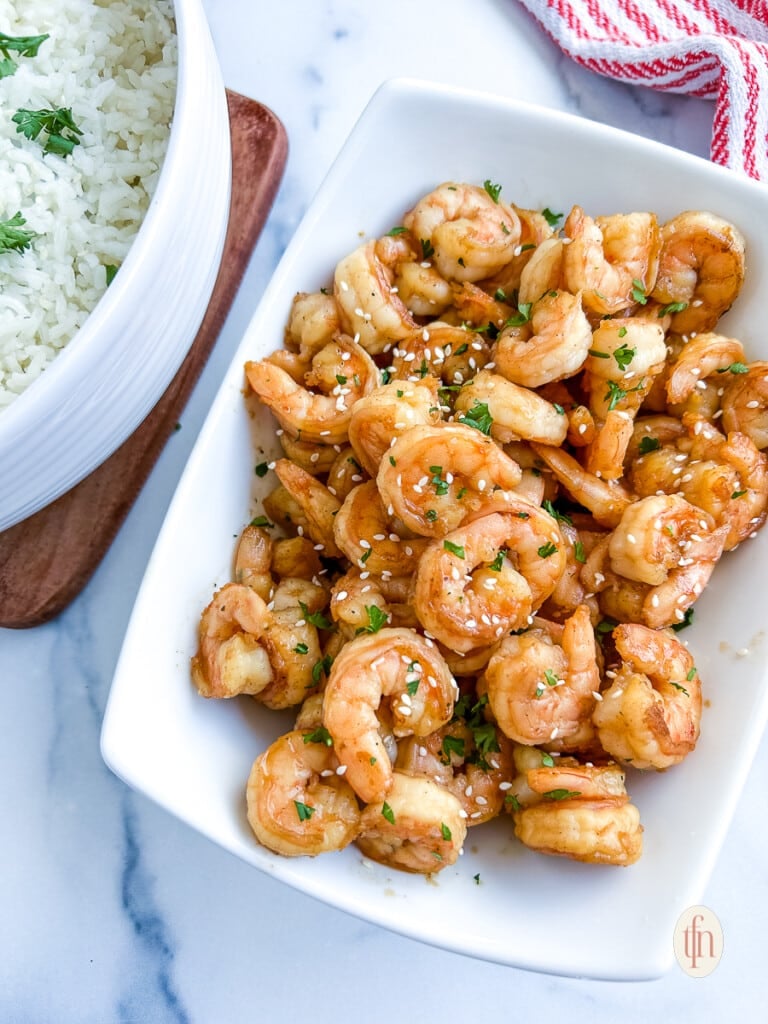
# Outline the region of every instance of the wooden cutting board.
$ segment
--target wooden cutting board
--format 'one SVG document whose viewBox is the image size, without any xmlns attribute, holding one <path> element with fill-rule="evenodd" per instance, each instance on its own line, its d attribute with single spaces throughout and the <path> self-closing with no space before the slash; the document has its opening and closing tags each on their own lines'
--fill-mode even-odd
<svg viewBox="0 0 768 1024">
<path fill-rule="evenodd" d="M 207 313 L 183 365 L 153 410 L 127 441 L 105 462 L 68 493 L 24 521 L 0 533 L 0 626 L 15 628 L 31 627 L 48 621 L 64 609 L 84 587 L 105 554 L 178 421 L 179 417 L 221 330 L 279 186 L 287 155 L 286 131 L 275 115 L 260 103 L 228 91 L 232 152 L 232 204 L 221 266 Z"/>
</svg>

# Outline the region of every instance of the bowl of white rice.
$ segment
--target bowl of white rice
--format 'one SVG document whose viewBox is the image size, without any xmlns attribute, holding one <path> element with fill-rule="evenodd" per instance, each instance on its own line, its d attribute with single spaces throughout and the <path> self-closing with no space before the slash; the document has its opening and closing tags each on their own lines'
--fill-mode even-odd
<svg viewBox="0 0 768 1024">
<path fill-rule="evenodd" d="M 180 367 L 203 319 L 220 263 L 229 212 L 231 158 L 226 95 L 201 0 L 0 0 L 0 481 L 0 531 L 20 521 L 64 494 L 116 450 L 152 409 Z"/>
</svg>

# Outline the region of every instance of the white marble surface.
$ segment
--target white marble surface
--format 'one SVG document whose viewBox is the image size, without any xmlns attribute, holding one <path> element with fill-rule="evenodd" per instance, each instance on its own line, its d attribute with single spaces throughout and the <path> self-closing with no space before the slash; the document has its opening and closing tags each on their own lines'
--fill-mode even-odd
<svg viewBox="0 0 768 1024">
<path fill-rule="evenodd" d="M 303 1013 L 321 1022 L 488 1018 L 503 1011 L 517 1018 L 552 1017 L 596 1024 L 652 1019 L 720 1021 L 758 1010 L 764 994 L 763 939 L 768 890 L 763 866 L 768 830 L 762 808 L 768 741 L 761 748 L 703 901 L 721 918 L 725 939 L 724 961 L 708 979 L 692 980 L 675 967 L 663 980 L 639 984 L 600 983 L 534 975 L 449 954 L 388 933 L 299 895 L 230 857 L 125 787 L 105 769 L 98 752 L 101 717 L 131 605 L 169 500 L 228 360 L 292 231 L 340 145 L 372 92 L 387 77 L 407 75 L 480 88 L 565 109 L 707 155 L 711 105 L 618 85 L 586 73 L 562 58 L 514 0 L 392 0 L 384 6 L 346 0 L 261 2 L 257 0 L 204 0 L 227 85 L 269 104 L 286 125 L 292 149 L 281 191 L 221 338 L 175 434 L 100 568 L 84 592 L 58 620 L 31 631 L 0 630 L 0 821 L 0 1021 L 15 1024 L 184 1021 L 206 1024 L 291 1020 Z M 631 928 L 618 909 L 606 929 Z"/>
</svg>

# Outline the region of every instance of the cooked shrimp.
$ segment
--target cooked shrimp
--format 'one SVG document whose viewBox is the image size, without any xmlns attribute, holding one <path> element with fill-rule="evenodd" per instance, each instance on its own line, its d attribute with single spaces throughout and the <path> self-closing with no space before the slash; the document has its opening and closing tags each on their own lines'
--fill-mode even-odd
<svg viewBox="0 0 768 1024">
<path fill-rule="evenodd" d="M 432 642 L 410 629 L 385 627 L 375 633 L 360 635 L 344 646 L 333 663 L 324 696 L 323 723 L 333 739 L 334 749 L 342 765 L 346 767 L 348 782 L 366 804 L 386 798 L 393 784 L 392 764 L 379 732 L 379 717 L 385 710 L 395 736 L 427 736 L 450 720 L 458 691 L 455 681 L 437 648 Z"/>
<path fill-rule="evenodd" d="M 313 293 L 299 293 L 294 297 L 286 329 L 285 337 L 286 349 L 298 352 L 299 361 L 303 364 L 308 364 L 316 353 L 327 344 L 331 342 L 340 329 L 337 305 L 333 296 L 318 292 Z"/>
<path fill-rule="evenodd" d="M 514 257 L 520 237 L 520 221 L 514 210 L 484 189 L 471 185 L 446 182 L 424 197 L 404 216 L 403 224 L 425 247 L 425 258 L 428 252 L 427 243 L 431 248 L 430 258 L 445 279 L 458 281 L 477 281 L 495 274 Z"/>
<path fill-rule="evenodd" d="M 663 329 L 656 323 L 634 317 L 603 319 L 593 333 L 590 354 L 586 362 L 585 388 L 590 392 L 590 408 L 594 416 L 604 420 L 608 410 L 619 409 L 635 412 L 650 389 L 654 377 L 663 369 L 667 354 Z"/>
<path fill-rule="evenodd" d="M 520 276 L 518 302 L 521 307 L 534 303 L 551 290 L 559 290 L 563 284 L 563 271 L 564 243 L 562 238 L 552 237 L 543 241 L 532 254 Z"/>
<path fill-rule="evenodd" d="M 686 343 L 670 369 L 666 384 L 667 399 L 670 405 L 682 402 L 699 386 L 699 382 L 716 373 L 725 373 L 734 364 L 743 365 L 745 358 L 744 350 L 740 341 L 717 334 L 703 333 L 696 336 Z"/>
<path fill-rule="evenodd" d="M 265 689 L 273 680 L 273 673 L 267 653 L 258 641 L 268 627 L 270 616 L 266 603 L 248 586 L 232 583 L 219 589 L 202 614 L 198 632 L 198 650 L 191 660 L 192 679 L 203 697 L 231 697 L 243 693 L 255 695 Z"/>
<path fill-rule="evenodd" d="M 594 418 L 588 408 L 575 397 L 563 381 L 549 383 L 538 390 L 539 394 L 553 404 L 563 409 L 568 423 L 566 441 L 568 445 L 578 448 L 586 447 L 595 439 L 597 431 Z"/>
<path fill-rule="evenodd" d="M 633 463 L 630 472 L 632 485 L 639 494 L 663 492 L 680 494 L 692 504 L 712 516 L 717 525 L 727 527 L 724 550 L 730 550 L 761 528 L 765 521 L 768 504 L 768 459 L 744 433 L 732 432 L 726 437 L 706 422 L 685 417 L 686 432 L 673 445 L 665 445 L 642 456 Z"/>
<path fill-rule="evenodd" d="M 510 204 L 517 214 L 520 222 L 520 239 L 513 258 L 507 263 L 493 276 L 480 282 L 480 286 L 490 294 L 498 294 L 511 296 L 517 291 L 522 291 L 522 278 L 528 262 L 536 257 L 540 247 L 553 237 L 553 228 L 541 211 L 525 209 Z M 549 288 L 543 287 L 535 297 L 537 298 Z M 519 302 L 529 301 L 520 297 Z"/>
<path fill-rule="evenodd" d="M 365 350 L 346 336 L 339 335 L 315 355 L 311 364 L 312 370 L 305 377 L 305 386 L 298 383 L 283 369 L 266 360 L 245 363 L 245 369 L 248 383 L 262 402 L 269 407 L 283 429 L 304 441 L 330 445 L 346 441 L 351 408 L 356 400 L 371 392 L 379 383 L 379 371 Z M 310 391 L 312 387 L 324 388 L 328 393 Z M 338 381 L 342 375 L 346 379 L 343 385 Z"/>
<path fill-rule="evenodd" d="M 465 329 L 470 326 L 477 332 L 485 330 L 491 324 L 497 329 L 501 329 L 505 322 L 514 316 L 515 310 L 506 299 L 501 299 L 491 295 L 475 284 L 466 281 L 452 286 L 453 296 L 453 309 L 445 313 L 446 319 L 453 314 L 459 318 L 461 327 Z"/>
<path fill-rule="evenodd" d="M 581 862 L 625 866 L 636 862 L 642 854 L 642 828 L 637 808 L 630 803 L 624 787 L 624 776 L 613 764 L 601 765 L 581 764 L 573 758 L 562 758 L 554 765 L 533 767 L 524 773 L 524 786 L 531 798 L 525 806 L 516 798 L 513 804 L 516 836 L 528 847 L 542 853 L 567 857 Z"/>
<path fill-rule="evenodd" d="M 455 863 L 462 849 L 467 830 L 460 803 L 452 793 L 429 779 L 395 773 L 385 801 L 378 800 L 370 803 L 362 812 L 360 833 L 356 844 L 363 854 L 370 859 L 394 868 L 414 873 L 433 874 Z"/>
<path fill-rule="evenodd" d="M 461 654 L 496 641 L 506 632 L 526 625 L 530 616 L 552 592 L 565 567 L 565 544 L 557 523 L 548 513 L 524 501 L 510 501 L 504 514 L 494 513 L 477 518 L 430 545 L 423 554 L 416 573 L 413 601 L 416 612 L 425 629 L 442 643 Z"/>
<path fill-rule="evenodd" d="M 521 340 L 503 330 L 499 336 L 494 349 L 494 357 L 498 373 L 517 384 L 531 388 L 572 376 L 580 370 L 587 358 L 592 342 L 591 328 L 581 306 L 580 296 L 561 291 L 548 291 L 533 306 L 531 315 L 532 335 L 528 340 Z"/>
<path fill-rule="evenodd" d="M 567 288 L 573 293 L 581 292 L 584 305 L 598 314 L 613 314 L 636 305 L 638 293 L 645 299 L 655 284 L 660 244 L 658 224 L 655 215 L 650 213 L 621 214 L 594 219 L 585 214 L 581 207 L 575 205 L 564 223 L 564 234 L 571 240 L 564 250 L 564 272 Z"/>
<path fill-rule="evenodd" d="M 378 575 L 385 574 L 391 577 L 408 576 L 414 572 L 428 541 L 422 537 L 411 537 L 403 525 L 385 508 L 375 482 L 368 481 L 355 487 L 346 497 L 334 521 L 334 536 L 337 545 L 357 568 Z"/>
<path fill-rule="evenodd" d="M 497 816 L 504 808 L 504 800 L 512 775 L 512 744 L 493 724 L 481 718 L 476 723 L 472 715 L 472 725 L 459 718 L 424 738 L 409 737 L 400 742 L 395 766 L 397 772 L 409 775 L 428 777 L 456 796 L 462 807 L 462 817 L 469 827 L 481 824 Z"/>
<path fill-rule="evenodd" d="M 748 364 L 746 374 L 741 367 L 738 373 L 732 372 L 723 377 L 724 391 L 721 404 L 723 428 L 728 432 L 737 431 L 747 435 L 759 450 L 768 449 L 768 362 L 758 361 Z"/>
<path fill-rule="evenodd" d="M 386 350 L 387 346 L 405 337 L 417 328 L 417 323 L 398 294 L 393 289 L 394 274 L 392 269 L 386 266 L 377 253 L 375 241 L 367 241 L 338 263 L 334 276 L 334 293 L 343 329 L 359 341 L 360 345 L 369 353 L 376 354 Z"/>
<path fill-rule="evenodd" d="M 368 476 L 363 467 L 358 461 L 355 451 L 351 446 L 334 446 L 340 449 L 335 455 L 334 461 L 328 472 L 326 479 L 326 488 L 342 503 L 351 491 L 359 484 L 367 480 Z"/>
<path fill-rule="evenodd" d="M 491 358 L 489 346 L 481 335 L 464 327 L 458 327 L 439 321 L 434 321 L 399 343 L 393 350 L 392 370 L 395 381 L 429 382 L 429 374 L 450 385 L 461 384 L 473 377 Z"/>
<path fill-rule="evenodd" d="M 591 715 L 600 686 L 600 679 L 594 633 L 588 606 L 580 605 L 562 627 L 540 620 L 524 633 L 505 637 L 485 670 L 485 681 L 491 710 L 502 731 L 512 740 L 527 745 L 546 745 L 555 750 L 572 750 L 586 747 L 593 739 Z"/>
<path fill-rule="evenodd" d="M 508 492 L 520 483 L 521 477 L 520 467 L 481 431 L 460 423 L 442 423 L 431 426 L 415 426 L 401 434 L 379 466 L 377 484 L 382 499 L 411 531 L 422 536 L 437 537 L 447 534 L 472 514 L 487 505 L 496 487 Z"/>
<path fill-rule="evenodd" d="M 332 750 L 321 740 L 314 740 L 312 731 L 294 730 L 279 738 L 257 757 L 250 772 L 246 792 L 248 821 L 258 841 L 273 852 L 286 856 L 314 856 L 321 853 L 343 849 L 357 837 L 360 827 L 360 810 L 354 792 L 342 776 L 337 773 L 338 762 Z"/>
<path fill-rule="evenodd" d="M 663 770 L 682 761 L 695 747 L 699 735 L 702 704 L 700 679 L 691 654 L 671 631 L 650 629 L 638 624 L 621 624 L 613 632 L 613 638 L 622 662 L 610 687 L 602 693 L 602 700 L 595 709 L 593 718 L 602 747 L 619 761 L 640 769 Z"/>
<path fill-rule="evenodd" d="M 437 317 L 452 304 L 453 295 L 450 283 L 444 279 L 435 267 L 424 262 L 409 261 L 398 264 L 394 277 L 394 286 L 401 300 L 414 316 Z"/>
<path fill-rule="evenodd" d="M 499 374 L 486 370 L 482 370 L 459 391 L 455 406 L 456 411 L 465 414 L 485 405 L 491 420 L 491 435 L 502 443 L 520 439 L 559 446 L 564 441 L 568 427 L 567 417 L 552 404 L 530 389 L 517 385 Z"/>
<path fill-rule="evenodd" d="M 612 527 L 619 522 L 624 511 L 630 503 L 632 497 L 620 484 L 603 481 L 585 470 L 575 459 L 562 449 L 547 445 L 531 444 L 533 449 L 537 455 L 555 475 L 565 491 L 569 494 L 571 498 L 589 510 L 600 525 Z"/>
<path fill-rule="evenodd" d="M 314 543 L 307 537 L 298 536 L 278 539 L 273 542 L 271 569 L 278 578 L 293 577 L 316 581 L 322 569 L 322 565 Z"/>
<path fill-rule="evenodd" d="M 292 462 L 286 459 L 279 459 L 275 464 L 275 471 L 282 484 L 299 505 L 305 518 L 309 535 L 317 544 L 323 544 L 323 553 L 329 557 L 338 557 L 341 553 L 334 540 L 334 528 L 335 518 L 341 506 L 341 502 L 321 482 Z"/>
<path fill-rule="evenodd" d="M 250 524 L 244 528 L 238 542 L 235 558 L 235 581 L 251 587 L 265 602 L 270 599 L 274 584 L 270 569 L 273 555 L 273 540 L 265 530 Z"/>
<path fill-rule="evenodd" d="M 672 315 L 671 330 L 685 336 L 711 330 L 736 299 L 743 283 L 745 263 L 745 240 L 736 227 L 714 214 L 704 211 L 685 211 L 664 224 L 661 230 L 662 247 L 656 285 L 648 291 L 661 304 L 686 304 Z"/>
<path fill-rule="evenodd" d="M 374 607 L 385 621 L 392 621 L 389 605 L 381 589 L 378 579 L 367 573 L 366 578 L 362 579 L 359 570 L 351 569 L 333 583 L 330 610 L 331 616 L 335 622 L 343 622 L 357 630 L 363 631 L 370 625 L 372 613 L 376 619 L 376 612 L 371 612 Z"/>
<path fill-rule="evenodd" d="M 304 441 L 290 435 L 283 430 L 279 435 L 279 440 L 286 457 L 305 471 L 314 475 L 320 475 L 328 472 L 336 457 L 335 446 Z"/>
<path fill-rule="evenodd" d="M 581 574 L 587 551 L 584 538 L 588 535 L 580 532 L 567 517 L 558 519 L 560 531 L 565 541 L 566 562 L 564 571 L 548 599 L 542 606 L 540 613 L 544 618 L 560 621 L 569 616 L 581 605 L 586 604 L 594 621 L 598 618 L 598 607 L 596 599 L 586 589 L 581 578 Z"/>
<path fill-rule="evenodd" d="M 349 440 L 360 463 L 369 475 L 375 478 L 383 458 L 395 439 L 414 426 L 434 423 L 440 419 L 436 380 L 430 377 L 418 382 L 391 381 L 355 403 L 349 425 Z"/>
</svg>

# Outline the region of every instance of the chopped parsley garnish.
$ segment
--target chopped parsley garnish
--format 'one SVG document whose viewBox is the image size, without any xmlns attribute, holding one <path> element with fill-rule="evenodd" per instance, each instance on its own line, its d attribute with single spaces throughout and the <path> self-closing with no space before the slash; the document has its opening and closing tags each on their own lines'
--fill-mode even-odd
<svg viewBox="0 0 768 1024">
<path fill-rule="evenodd" d="M 558 547 L 552 542 L 548 542 L 537 549 L 537 553 L 540 557 L 545 558 L 549 557 L 558 551 Z"/>
<path fill-rule="evenodd" d="M 396 464 L 396 459 L 392 456 L 390 454 L 389 458 L 389 462 L 392 467 L 396 467 L 397 463 Z"/>
<path fill-rule="evenodd" d="M 429 239 L 420 239 L 423 260 L 429 260 L 434 254 L 434 247 Z"/>
<path fill-rule="evenodd" d="M 0 32 L 0 53 L 3 57 L 0 61 L 0 78 L 9 77 L 14 74 L 18 66 L 11 56 L 11 51 L 23 57 L 36 57 L 40 46 L 49 38 L 48 34 L 32 36 L 11 36 Z"/>
<path fill-rule="evenodd" d="M 466 342 L 459 346 L 459 347 L 454 354 L 457 356 L 465 354 L 468 350 L 468 345 Z"/>
<path fill-rule="evenodd" d="M 448 540 L 444 540 L 443 547 L 445 550 L 461 559 L 465 559 L 465 551 L 463 546 L 457 545 Z"/>
<path fill-rule="evenodd" d="M 546 792 L 542 794 L 545 799 L 554 800 L 564 800 L 573 797 L 577 797 L 581 795 L 581 791 L 573 791 L 563 788 L 558 788 Z"/>
<path fill-rule="evenodd" d="M 518 305 L 518 312 L 510 317 L 505 321 L 505 326 L 521 326 L 529 321 L 531 313 L 532 303 L 522 303 Z"/>
<path fill-rule="evenodd" d="M 301 610 L 303 619 L 308 623 L 315 626 L 317 628 L 326 630 L 335 628 L 333 623 L 320 612 L 311 612 L 305 602 L 299 601 L 299 605 Z"/>
<path fill-rule="evenodd" d="M 22 252 L 29 248 L 32 240 L 36 237 L 36 232 L 25 230 L 23 226 L 27 222 L 19 210 L 14 216 L 5 221 L 0 221 L 0 254 L 13 251 Z"/>
<path fill-rule="evenodd" d="M 738 491 L 734 491 L 731 495 L 731 499 L 736 499 L 746 494 L 748 492 L 745 490 L 736 490 Z"/>
<path fill-rule="evenodd" d="M 67 157 L 80 142 L 79 137 L 83 134 L 74 121 L 71 108 L 46 108 L 35 110 L 20 108 L 13 115 L 11 119 L 17 126 L 16 131 L 32 141 L 38 140 L 41 135 L 44 137 L 41 143 L 44 153 L 51 153 Z"/>
<path fill-rule="evenodd" d="M 563 217 L 563 213 L 555 213 L 546 206 L 541 212 L 550 227 L 555 228 Z"/>
<path fill-rule="evenodd" d="M 406 691 L 410 696 L 414 696 L 418 690 L 420 683 L 420 679 L 416 678 L 416 679 L 411 680 L 406 683 Z"/>
<path fill-rule="evenodd" d="M 433 475 L 431 481 L 430 481 L 435 488 L 436 494 L 439 496 L 443 496 L 447 494 L 449 490 L 449 485 L 446 481 L 442 479 L 442 466 L 430 466 L 429 470 Z"/>
<path fill-rule="evenodd" d="M 494 300 L 501 302 L 506 302 L 507 298 L 505 291 L 501 288 L 497 288 L 494 294 Z"/>
<path fill-rule="evenodd" d="M 574 543 L 574 556 L 575 560 L 581 564 L 585 564 L 586 559 L 583 542 L 579 540 Z"/>
<path fill-rule="evenodd" d="M 688 302 L 672 302 L 660 307 L 657 317 L 662 318 L 667 315 L 683 311 L 688 307 Z"/>
<path fill-rule="evenodd" d="M 473 879 L 476 885 L 480 885 L 480 873 L 476 873 L 478 874 L 473 875 Z"/>
<path fill-rule="evenodd" d="M 450 763 L 452 753 L 462 759 L 465 757 L 465 742 L 463 738 L 450 735 L 446 735 L 443 740 L 441 751 L 444 763 Z"/>
<path fill-rule="evenodd" d="M 647 304 L 648 299 L 645 288 L 645 284 L 639 279 L 633 279 L 632 284 L 632 297 L 635 302 L 643 305 Z"/>
<path fill-rule="evenodd" d="M 293 800 L 300 821 L 306 821 L 310 819 L 316 809 L 300 801 Z"/>
<path fill-rule="evenodd" d="M 660 448 L 661 444 L 660 440 L 654 437 L 645 436 L 641 438 L 639 445 L 639 451 L 641 455 L 645 455 Z"/>
<path fill-rule="evenodd" d="M 554 767 L 554 760 L 552 756 L 546 752 L 542 752 L 541 759 L 542 765 L 546 767 Z"/>
<path fill-rule="evenodd" d="M 459 416 L 459 422 L 477 429 L 484 434 L 489 435 L 493 422 L 487 403 L 480 402 L 476 399 L 471 409 Z"/>
<path fill-rule="evenodd" d="M 266 516 L 261 515 L 254 518 L 250 523 L 251 526 L 264 528 L 269 529 L 274 528 L 274 523 L 270 522 Z"/>
<path fill-rule="evenodd" d="M 330 655 L 326 655 L 313 664 L 312 670 L 312 680 L 314 685 L 319 685 L 324 674 L 327 677 L 329 675 L 333 660 Z"/>
<path fill-rule="evenodd" d="M 503 186 L 497 184 L 493 184 L 490 179 L 486 179 L 483 184 L 484 189 L 494 202 L 498 204 L 499 200 L 499 196 Z"/>
<path fill-rule="evenodd" d="M 695 678 L 697 674 L 697 670 L 694 665 L 689 671 L 685 679 L 690 682 Z"/>
<path fill-rule="evenodd" d="M 542 508 L 546 511 L 556 520 L 572 526 L 572 519 L 566 514 L 559 511 L 548 498 L 542 502 Z"/>
<path fill-rule="evenodd" d="M 511 793 L 507 793 L 504 799 L 504 803 L 508 805 L 515 811 L 521 811 L 521 805 L 518 798 L 515 794 Z"/>
<path fill-rule="evenodd" d="M 356 635 L 363 633 L 372 634 L 377 633 L 388 621 L 388 615 L 375 605 L 365 606 L 365 610 L 368 616 L 368 624 L 357 628 Z"/>
<path fill-rule="evenodd" d="M 305 734 L 303 740 L 305 744 L 312 743 L 322 743 L 331 748 L 333 742 L 330 734 L 326 728 L 321 726 Z"/>
<path fill-rule="evenodd" d="M 438 517 L 438 512 L 434 509 L 428 509 L 425 514 L 425 518 L 430 522 L 435 522 Z"/>
<path fill-rule="evenodd" d="M 689 692 L 685 687 L 678 683 L 674 681 L 670 681 L 670 685 L 682 692 L 687 696 L 689 696 Z"/>
<path fill-rule="evenodd" d="M 404 234 L 408 230 L 403 226 L 395 226 L 387 232 L 387 236 L 398 236 Z"/>
<path fill-rule="evenodd" d="M 717 372 L 721 374 L 724 373 L 729 372 L 733 374 L 745 374 L 749 372 L 748 366 L 741 362 L 734 362 L 727 367 L 719 369 Z"/>
<path fill-rule="evenodd" d="M 489 569 L 496 572 L 500 572 L 502 568 L 505 556 L 504 551 L 500 550 L 497 554 L 493 562 L 488 565 Z"/>
<path fill-rule="evenodd" d="M 561 415 L 565 415 L 565 410 L 563 406 L 558 403 L 553 402 L 553 407 L 557 413 Z"/>
<path fill-rule="evenodd" d="M 682 620 L 672 625 L 671 628 L 676 632 L 678 632 L 692 624 L 694 616 L 694 607 L 689 607 L 685 612 Z"/>
<path fill-rule="evenodd" d="M 265 461 L 256 465 L 254 470 L 256 477 L 262 478 L 266 475 L 269 470 L 268 464 Z"/>
<path fill-rule="evenodd" d="M 390 824 L 395 825 L 395 816 L 394 812 L 388 803 L 385 801 L 382 806 L 382 815 Z"/>
<path fill-rule="evenodd" d="M 307 644 L 302 642 L 297 644 L 293 649 L 294 653 L 300 654 L 302 655 L 307 654 L 309 649 Z"/>
<path fill-rule="evenodd" d="M 440 829 L 441 831 L 441 835 L 444 840 L 449 841 L 452 839 L 452 833 L 449 827 L 445 823 L 441 823 Z"/>
<path fill-rule="evenodd" d="M 345 385 L 347 382 L 347 377 L 338 373 L 335 378 L 339 385 Z"/>
<path fill-rule="evenodd" d="M 600 621 L 595 628 L 595 631 L 598 636 L 602 636 L 613 632 L 618 624 L 615 620 L 606 618 Z"/>
<path fill-rule="evenodd" d="M 644 384 L 644 380 L 634 387 L 629 389 L 623 389 L 615 382 L 610 380 L 607 382 L 608 390 L 603 400 L 608 401 L 608 411 L 613 411 L 616 407 L 628 394 L 640 391 Z"/>
<path fill-rule="evenodd" d="M 107 286 L 111 285 L 112 282 L 117 274 L 118 270 L 119 269 L 117 265 L 107 264 L 105 266 L 105 277 Z"/>
<path fill-rule="evenodd" d="M 617 364 L 622 371 L 630 364 L 636 353 L 636 349 L 623 344 L 613 352 L 613 356 Z M 625 333 L 626 333 L 626 329 L 622 329 Z"/>
<path fill-rule="evenodd" d="M 595 358 L 605 359 L 609 359 L 610 357 L 609 353 L 604 352 L 594 349 L 589 349 L 588 352 L 589 355 Z"/>
</svg>

